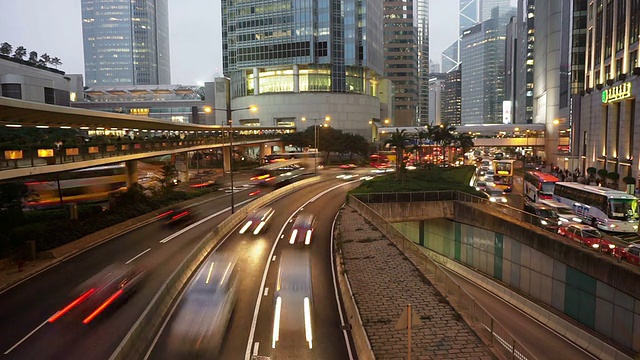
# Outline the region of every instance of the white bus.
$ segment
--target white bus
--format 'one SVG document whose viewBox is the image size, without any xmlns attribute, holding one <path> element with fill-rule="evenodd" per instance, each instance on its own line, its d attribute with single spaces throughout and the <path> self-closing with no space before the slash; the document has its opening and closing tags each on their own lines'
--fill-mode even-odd
<svg viewBox="0 0 640 360">
<path fill-rule="evenodd" d="M 559 182 L 555 184 L 553 198 L 557 201 L 572 207 L 575 213 L 586 223 L 605 231 L 621 233 L 636 233 L 638 230 L 639 219 L 638 208 L 638 199 L 634 196 L 621 191 L 614 190 L 603 187 L 593 186 L 572 182 Z"/>
</svg>

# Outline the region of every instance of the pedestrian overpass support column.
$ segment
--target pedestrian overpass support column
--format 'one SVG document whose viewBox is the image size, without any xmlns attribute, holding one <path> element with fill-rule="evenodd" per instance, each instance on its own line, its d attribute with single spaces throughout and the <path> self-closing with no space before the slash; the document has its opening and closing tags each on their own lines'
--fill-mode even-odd
<svg viewBox="0 0 640 360">
<path fill-rule="evenodd" d="M 266 156 L 271 154 L 272 152 L 272 146 L 269 144 L 261 144 L 260 147 L 260 151 L 259 153 L 260 159 L 264 159 L 265 157 Z"/>
<path fill-rule="evenodd" d="M 137 165 L 138 161 L 136 160 L 130 160 L 125 162 L 126 174 L 126 184 L 127 188 L 129 188 L 134 184 L 138 183 L 138 180 L 139 174 Z"/>
<path fill-rule="evenodd" d="M 189 180 L 189 157 L 188 153 L 184 152 L 176 155 L 175 162 L 175 167 L 177 174 L 178 181 L 187 183 Z"/>
<path fill-rule="evenodd" d="M 223 147 L 223 173 L 226 174 L 231 171 L 231 147 L 229 146 L 225 146 L 227 147 Z"/>
</svg>

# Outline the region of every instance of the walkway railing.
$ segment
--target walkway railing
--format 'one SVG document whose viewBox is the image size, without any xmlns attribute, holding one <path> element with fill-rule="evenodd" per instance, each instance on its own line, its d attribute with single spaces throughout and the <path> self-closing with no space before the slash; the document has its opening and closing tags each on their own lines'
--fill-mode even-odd
<svg viewBox="0 0 640 360">
<path fill-rule="evenodd" d="M 4 170 L 70 163 L 121 156 L 172 150 L 177 150 L 196 147 L 221 146 L 229 143 L 229 137 L 195 137 L 191 139 L 167 139 L 157 138 L 133 140 L 125 139 L 121 141 L 115 140 L 108 142 L 83 144 L 79 146 L 27 146 L 11 148 L 3 147 L 0 151 L 0 171 Z M 279 135 L 268 134 L 270 135 L 234 135 L 234 145 L 242 145 L 247 142 L 256 141 L 276 141 L 280 139 Z"/>
<path fill-rule="evenodd" d="M 454 305 L 456 311 L 460 312 L 481 337 L 502 354 L 504 359 L 535 360 L 538 359 L 500 323 L 465 290 L 439 265 L 422 252 L 420 246 L 409 240 L 390 223 L 360 199 L 371 201 L 377 197 L 369 195 L 383 195 L 381 194 L 357 194 L 350 195 L 349 204 L 372 223 L 400 249 L 439 289 L 445 293 L 448 298 Z M 415 201 L 421 197 L 438 200 L 458 200 L 476 202 L 482 202 L 484 199 L 453 191 L 444 191 L 443 192 L 399 193 L 395 199 L 406 199 L 407 196 Z M 383 194 L 388 195 L 387 199 L 393 199 L 393 194 Z"/>
</svg>

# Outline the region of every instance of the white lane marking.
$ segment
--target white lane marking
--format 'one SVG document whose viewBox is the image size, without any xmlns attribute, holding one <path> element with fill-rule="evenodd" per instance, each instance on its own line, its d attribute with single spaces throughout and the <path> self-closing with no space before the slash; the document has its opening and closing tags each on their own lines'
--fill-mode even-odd
<svg viewBox="0 0 640 360">
<path fill-rule="evenodd" d="M 151 250 L 151 248 L 149 248 L 147 249 L 134 257 L 125 263 L 126 264 L 128 264 L 132 262 L 136 259 L 143 255 L 147 252 Z"/>
<path fill-rule="evenodd" d="M 269 288 L 265 288 L 264 293 L 265 298 L 267 295 L 268 297 L 268 292 Z"/>
<path fill-rule="evenodd" d="M 262 299 L 261 295 L 265 286 L 268 271 L 270 263 L 271 262 L 267 261 L 265 267 L 260 287 L 257 298 L 248 341 L 245 354 L 245 360 L 251 360 L 251 345 L 253 341 L 257 324 L 257 320 Z M 273 257 L 277 245 L 279 240 L 284 237 L 283 233 L 288 223 L 292 221 L 293 217 L 308 204 L 312 201 L 309 200 L 295 211 L 292 214 L 285 223 L 278 234 L 270 252 L 269 257 Z M 356 180 L 336 185 L 328 190 L 333 190 L 343 186 L 344 186 L 360 180 Z M 325 190 L 323 194 L 327 193 L 329 191 Z"/>
<path fill-rule="evenodd" d="M 333 282 L 336 300 L 344 338 L 350 360 L 354 360 L 351 348 L 348 333 L 343 314 L 341 307 L 340 300 L 338 292 L 338 287 L 336 281 L 335 267 L 334 244 L 334 234 L 336 222 L 339 215 L 339 210 L 335 216 L 332 225 L 331 229 L 330 250 L 331 263 Z"/>
<path fill-rule="evenodd" d="M 170 235 L 163 239 L 158 242 L 162 243 L 166 243 L 171 240 L 178 236 L 195 227 L 230 210 L 232 208 L 228 207 L 221 210 L 200 220 L 197 222 L 186 227 L 171 235 Z M 239 206 L 254 200 L 255 199 L 249 199 L 245 200 L 234 205 Z"/>
<path fill-rule="evenodd" d="M 172 317 L 174 312 L 176 308 L 180 303 L 188 287 L 188 283 L 187 286 L 184 286 L 176 301 L 174 303 L 170 311 L 157 334 L 154 339 L 147 352 L 144 358 L 144 360 L 148 359 L 153 351 L 157 342 L 159 338 L 162 334 L 167 324 Z M 222 246 L 225 242 L 231 235 L 235 233 L 236 227 L 226 235 L 214 249 L 210 252 L 208 256 L 216 252 L 220 246 Z M 199 266 L 197 269 L 201 268 Z"/>
<path fill-rule="evenodd" d="M 253 354 L 253 356 L 258 356 L 259 344 L 259 342 L 255 342 Z"/>
<path fill-rule="evenodd" d="M 276 256 L 274 255 L 272 258 L 272 262 L 274 262 L 276 260 Z"/>
<path fill-rule="evenodd" d="M 48 319 L 46 320 L 36 328 L 33 330 L 22 339 L 19 341 L 13 346 L 5 352 L 4 351 L 4 355 L 6 355 L 8 354 L 26 340 L 37 331 L 42 327 L 48 322 Z"/>
</svg>

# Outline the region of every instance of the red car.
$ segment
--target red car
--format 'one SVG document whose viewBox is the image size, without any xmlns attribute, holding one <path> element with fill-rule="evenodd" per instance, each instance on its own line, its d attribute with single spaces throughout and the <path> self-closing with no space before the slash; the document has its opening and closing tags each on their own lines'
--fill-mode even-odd
<svg viewBox="0 0 640 360">
<path fill-rule="evenodd" d="M 341 169 L 349 170 L 353 169 L 356 169 L 357 167 L 357 165 L 355 164 L 349 163 L 351 164 L 343 164 L 338 167 Z"/>
<path fill-rule="evenodd" d="M 623 248 L 619 247 L 614 249 L 613 252 L 614 257 L 621 261 L 625 261 L 636 266 L 640 266 L 640 242 L 634 242 Z"/>
<path fill-rule="evenodd" d="M 573 223 L 564 227 L 560 227 L 558 231 L 559 234 L 564 236 L 571 240 L 594 249 L 599 249 L 610 253 L 609 242 L 603 239 L 602 235 L 599 230 L 590 226 L 582 224 Z"/>
</svg>

